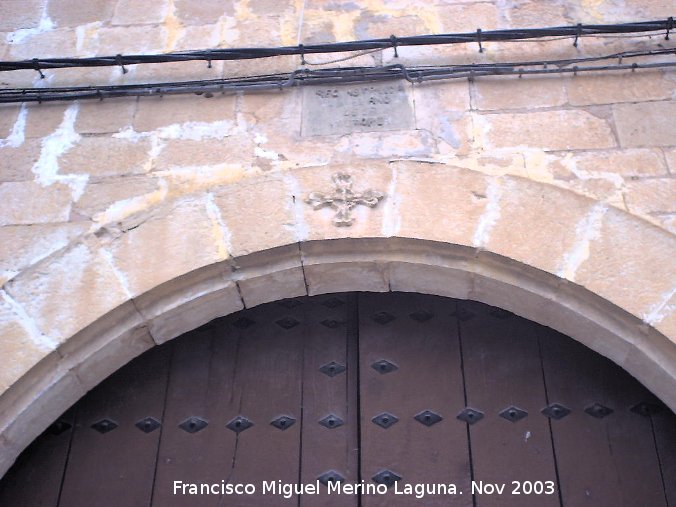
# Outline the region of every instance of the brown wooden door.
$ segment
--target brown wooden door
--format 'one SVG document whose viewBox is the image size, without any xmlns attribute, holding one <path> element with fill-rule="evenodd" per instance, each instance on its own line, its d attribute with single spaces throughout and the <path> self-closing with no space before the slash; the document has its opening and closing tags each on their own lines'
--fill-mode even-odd
<svg viewBox="0 0 676 507">
<path fill-rule="evenodd" d="M 473 507 L 508 506 L 577 506 L 676 507 L 676 417 L 624 371 L 568 338 L 507 312 L 478 303 L 414 294 L 388 294 L 337 294 L 276 302 L 216 320 L 132 361 L 79 401 L 22 455 L 13 469 L 0 482 L 0 506 L 101 507 L 293 505 L 312 506 L 447 505 Z M 251 494 L 222 494 L 236 484 L 254 484 Z M 356 486 L 353 493 L 328 493 L 327 486 L 338 483 Z M 212 486 L 208 494 L 183 494 L 183 485 Z M 301 495 L 295 491 L 296 484 L 309 485 Z"/>
</svg>

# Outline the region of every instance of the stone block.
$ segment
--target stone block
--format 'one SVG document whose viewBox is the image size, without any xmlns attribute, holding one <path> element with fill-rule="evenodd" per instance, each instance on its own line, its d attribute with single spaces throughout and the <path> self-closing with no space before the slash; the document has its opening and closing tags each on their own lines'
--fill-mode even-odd
<svg viewBox="0 0 676 507">
<path fill-rule="evenodd" d="M 640 318 L 651 312 L 653 308 L 665 294 L 672 290 L 676 274 L 676 266 L 673 261 L 676 244 L 676 239 L 668 233 L 624 212 L 610 208 L 604 218 L 598 239 L 590 241 L 588 258 L 577 270 L 575 282 Z"/>
<path fill-rule="evenodd" d="M 29 60 L 35 58 L 55 58 L 77 56 L 76 43 L 76 34 L 74 30 L 68 29 L 57 29 L 55 30 L 41 32 L 34 34 L 22 39 L 20 43 L 12 42 L 9 51 L 9 56 L 11 60 Z M 38 73 L 33 72 L 34 76 Z"/>
<path fill-rule="evenodd" d="M 72 148 L 61 157 L 59 161 L 61 172 L 75 174 L 88 174 L 93 177 L 114 176 L 146 173 L 149 169 L 151 142 L 147 139 L 130 140 L 122 138 L 108 137 L 83 137 L 76 146 Z"/>
<path fill-rule="evenodd" d="M 27 114 L 24 134 L 27 139 L 40 138 L 47 136 L 57 130 L 64 120 L 65 111 L 72 105 L 68 103 L 51 102 L 42 104 L 36 103 L 26 104 Z"/>
<path fill-rule="evenodd" d="M 397 170 L 395 196 L 388 196 L 384 203 L 387 220 L 392 228 L 389 233 L 393 235 L 438 241 L 471 246 L 473 242 L 473 236 L 480 218 L 483 214 L 489 201 L 487 194 L 488 178 L 481 173 L 449 166 L 409 162 L 398 162 L 395 166 Z"/>
<path fill-rule="evenodd" d="M 375 262 L 360 262 L 337 262 L 316 264 L 306 263 L 304 268 L 309 296 L 320 294 L 358 291 L 379 292 L 385 292 L 389 291 L 388 265 Z"/>
<path fill-rule="evenodd" d="M 76 223 L 10 226 L 0 227 L 0 284 L 4 284 L 7 280 L 27 268 L 61 249 L 66 247 L 87 231 L 89 224 L 84 222 Z"/>
<path fill-rule="evenodd" d="M 155 192 L 159 189 L 159 183 L 158 179 L 149 177 L 129 177 L 127 178 L 122 178 L 91 183 L 87 186 L 81 198 L 75 203 L 74 208 L 78 215 L 93 218 L 98 214 L 108 209 L 116 204 L 121 205 L 123 201 L 127 201 L 136 197 Z"/>
<path fill-rule="evenodd" d="M 676 102 L 670 101 L 662 102 L 650 102 L 631 104 L 616 104 L 613 108 L 615 122 L 621 146 L 626 148 L 637 147 L 664 146 L 676 146 L 676 131 L 673 124 L 673 119 L 676 115 Z"/>
<path fill-rule="evenodd" d="M 505 176 L 500 183 L 500 195 L 492 211 L 495 221 L 493 227 L 487 227 L 481 236 L 487 250 L 528 265 L 553 273 L 557 272 L 564 263 L 564 256 L 580 241 L 584 241 L 584 232 L 578 232 L 578 224 L 590 214 L 593 204 L 591 200 L 548 185 L 512 177 Z"/>
<path fill-rule="evenodd" d="M 427 32 L 427 28 L 422 18 L 413 13 L 404 11 L 395 11 L 388 13 L 380 13 L 369 10 L 363 10 L 360 14 L 353 22 L 352 29 L 355 38 L 360 39 L 388 38 L 392 34 L 399 36 L 412 36 L 421 34 Z M 347 21 L 351 18 L 343 18 Z"/>
<path fill-rule="evenodd" d="M 47 0 L 3 0 L 2 9 L 2 15 L 0 18 L 0 32 L 11 32 L 20 29 L 28 29 L 37 27 L 42 17 L 43 11 Z"/>
<path fill-rule="evenodd" d="M 672 178 L 653 178 L 631 181 L 626 183 L 624 195 L 628 209 L 631 213 L 642 214 L 650 214 L 659 213 L 663 214 L 676 213 L 676 179 Z"/>
<path fill-rule="evenodd" d="M 137 98 L 130 97 L 128 98 L 121 98 L 107 99 L 103 101 L 82 101 L 79 107 L 79 111 L 75 124 L 75 131 L 81 134 L 98 134 L 115 133 L 131 126 L 133 116 L 136 109 Z"/>
<path fill-rule="evenodd" d="M 0 201 L 3 205 L 0 209 L 0 226 L 9 225 L 34 224 L 57 222 L 67 222 L 69 218 L 72 195 L 69 187 L 58 183 L 48 186 L 44 186 L 32 181 L 24 181 L 20 182 L 8 182 L 0 184 Z"/>
<path fill-rule="evenodd" d="M 303 269 L 299 266 L 255 277 L 240 280 L 238 283 L 243 301 L 246 307 L 249 308 L 262 304 L 288 298 L 303 296 L 307 294 Z"/>
<path fill-rule="evenodd" d="M 480 28 L 483 30 L 492 30 L 500 27 L 500 15 L 497 5 L 487 2 L 485 3 L 479 3 L 456 5 L 450 4 L 440 5 L 436 7 L 436 13 L 441 24 L 442 33 L 452 33 L 473 32 Z"/>
<path fill-rule="evenodd" d="M 281 177 L 267 177 L 224 187 L 214 191 L 214 201 L 218 208 L 224 224 L 228 231 L 231 255 L 237 257 L 284 245 L 297 243 L 304 232 L 301 207 L 305 205 L 300 199 L 302 195 L 295 195 Z"/>
<path fill-rule="evenodd" d="M 509 21 L 509 28 L 540 28 L 552 26 L 566 26 L 570 25 L 570 21 L 565 2 L 546 2 L 523 0 L 519 0 L 513 2 L 510 8 L 504 9 L 504 14 Z"/>
<path fill-rule="evenodd" d="M 8 146 L 0 147 L 0 182 L 25 181 L 34 179 L 35 175 L 31 170 L 40 157 L 42 147 L 40 140 L 30 139 L 23 142 L 20 146 L 16 147 Z"/>
<path fill-rule="evenodd" d="M 180 167 L 191 167 L 214 166 L 221 164 L 238 164 L 244 167 L 250 167 L 254 154 L 254 144 L 250 136 L 228 136 L 221 139 L 211 140 L 174 139 L 166 141 L 160 154 L 154 162 L 153 169 L 159 171 Z"/>
<path fill-rule="evenodd" d="M 118 0 L 112 17 L 111 24 L 116 25 L 161 24 L 165 19 L 169 11 L 169 0 L 155 0 L 151 1 L 127 0 Z"/>
<path fill-rule="evenodd" d="M 560 76 L 548 77 L 531 77 L 527 76 L 520 79 L 515 77 L 486 77 L 478 78 L 473 84 L 475 93 L 474 97 L 477 109 L 483 110 L 534 109 L 538 108 L 562 106 L 567 102 L 565 86 Z"/>
<path fill-rule="evenodd" d="M 607 121 L 582 110 L 556 110 L 515 114 L 490 114 L 476 117 L 478 134 L 482 136 L 484 147 L 506 148 L 527 147 L 548 150 L 610 149 L 616 145 L 611 129 Z"/>
<path fill-rule="evenodd" d="M 19 116 L 19 114 L 21 107 L 13 104 L 0 104 L 0 145 L 2 144 L 2 140 L 9 137 Z"/>
<path fill-rule="evenodd" d="M 676 174 L 676 149 L 664 149 L 664 153 L 668 168 L 671 174 Z"/>
<path fill-rule="evenodd" d="M 134 297 L 138 296 L 157 286 L 194 270 L 223 260 L 228 257 L 228 250 L 217 221 L 209 216 L 204 198 L 198 197 L 170 203 L 155 211 L 153 215 L 138 226 L 128 231 L 110 245 L 115 264 L 124 274 L 129 289 Z"/>
<path fill-rule="evenodd" d="M 586 73 L 565 79 L 568 97 L 570 104 L 577 105 L 608 104 L 626 102 L 639 102 L 651 100 L 662 100 L 671 98 L 674 87 L 673 83 L 665 78 L 664 74 L 658 71 L 638 71 L 640 72 Z M 561 78 L 556 78 L 560 81 L 564 82 Z"/>
<path fill-rule="evenodd" d="M 623 177 L 666 175 L 666 169 L 659 150 L 647 149 L 624 149 L 612 151 L 594 151 L 574 153 L 572 158 L 577 169 L 584 171 L 590 175 L 617 174 Z"/>
<path fill-rule="evenodd" d="M 211 98 L 198 97 L 191 95 L 182 95 L 180 96 L 152 97 L 139 99 L 138 109 L 133 122 L 134 130 L 141 132 L 151 131 L 167 126 L 189 122 L 207 122 L 228 121 L 235 122 L 235 97 L 231 95 L 221 96 L 215 96 Z"/>
<path fill-rule="evenodd" d="M 49 0 L 47 12 L 51 20 L 59 27 L 76 27 L 76 26 L 99 21 L 105 23 L 110 20 L 117 0 L 89 0 L 81 4 L 76 5 L 70 0 Z"/>
<path fill-rule="evenodd" d="M 235 15 L 234 4 L 230 2 L 224 2 L 217 0 L 204 0 L 199 2 L 195 2 L 191 0 L 174 0 L 175 12 L 180 21 L 184 25 L 202 25 L 217 22 L 223 16 L 233 17 Z"/>
<path fill-rule="evenodd" d="M 23 272 L 7 284 L 7 292 L 26 309 L 27 314 L 33 318 L 40 330 L 61 343 L 128 299 L 128 294 L 106 256 L 99 250 L 99 246 L 94 240 L 88 240 L 50 257 L 41 263 L 39 269 L 34 269 Z"/>
<path fill-rule="evenodd" d="M 3 359 L 3 366 L 0 370 L 0 392 L 4 392 L 13 384 L 25 374 L 36 364 L 54 350 L 46 343 L 40 344 L 35 341 L 28 330 L 32 323 L 25 323 L 12 309 L 9 303 L 0 295 L 0 355 Z"/>
<path fill-rule="evenodd" d="M 415 292 L 461 299 L 467 299 L 472 287 L 472 276 L 469 272 L 445 267 L 404 262 L 392 262 L 389 266 L 389 282 L 391 291 Z"/>
<path fill-rule="evenodd" d="M 154 28 L 150 29 L 144 26 L 127 26 L 123 27 L 101 28 L 98 32 L 98 55 L 110 55 L 123 54 L 127 55 L 160 53 L 165 51 L 166 37 L 166 31 Z"/>
</svg>

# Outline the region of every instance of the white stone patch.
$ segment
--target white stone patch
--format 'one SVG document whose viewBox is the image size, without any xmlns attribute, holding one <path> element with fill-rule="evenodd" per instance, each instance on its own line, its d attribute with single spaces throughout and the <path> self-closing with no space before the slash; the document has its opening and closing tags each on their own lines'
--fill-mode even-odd
<svg viewBox="0 0 676 507">
<path fill-rule="evenodd" d="M 391 179 L 388 188 L 384 205 L 382 232 L 383 236 L 388 237 L 392 237 L 399 233 L 401 225 L 400 207 L 401 197 L 397 192 L 398 171 L 396 167 L 392 167 L 391 172 Z"/>
<path fill-rule="evenodd" d="M 472 242 L 475 247 L 483 247 L 488 243 L 491 232 L 501 215 L 500 202 L 502 191 L 502 186 L 499 178 L 494 178 L 489 181 L 487 189 L 486 196 L 488 200 L 486 207 L 480 219 L 474 234 Z"/>
<path fill-rule="evenodd" d="M 10 44 L 23 44 L 28 39 L 36 35 L 54 30 L 56 26 L 54 22 L 49 17 L 47 14 L 47 6 L 46 4 L 41 18 L 37 27 L 33 28 L 29 28 L 19 29 L 13 32 L 8 33 L 6 37 L 6 42 Z"/>
<path fill-rule="evenodd" d="M 305 202 L 305 197 L 302 193 L 298 180 L 291 173 L 286 173 L 283 177 L 283 181 L 289 194 L 288 205 L 292 213 L 294 220 L 293 230 L 297 241 L 302 242 L 306 240 L 309 236 L 309 227 L 305 220 L 305 207 L 308 206 Z"/>
<path fill-rule="evenodd" d="M 117 266 L 114 259 L 112 253 L 102 246 L 99 251 L 100 251 L 102 256 L 109 265 L 115 276 L 119 282 L 127 297 L 130 299 L 134 296 L 133 295 L 127 276 Z"/>
<path fill-rule="evenodd" d="M 22 326 L 35 344 L 37 346 L 43 350 L 48 351 L 54 350 L 58 345 L 57 341 L 50 337 L 43 334 L 39 329 L 35 321 L 31 318 L 20 304 L 16 301 L 4 290 L 0 289 L 0 300 L 5 309 L 10 311 L 15 314 L 18 318 Z"/>
<path fill-rule="evenodd" d="M 676 294 L 676 288 L 675 288 L 663 294 L 659 302 L 652 307 L 648 313 L 643 315 L 643 321 L 652 326 L 653 326 L 659 323 L 667 316 L 676 310 L 676 302 L 671 302 Z"/>
<path fill-rule="evenodd" d="M 571 281 L 575 281 L 575 275 L 580 266 L 589 258 L 591 242 L 599 238 L 602 224 L 603 218 L 608 209 L 607 205 L 603 203 L 597 203 L 591 210 L 576 226 L 576 240 L 573 248 L 564 254 L 562 264 L 556 275 Z"/>
<path fill-rule="evenodd" d="M 254 155 L 257 157 L 264 158 L 273 161 L 279 161 L 279 154 L 271 150 L 265 150 L 259 146 L 254 147 Z"/>
<path fill-rule="evenodd" d="M 65 110 L 63 121 L 53 133 L 45 137 L 42 142 L 40 157 L 31 170 L 36 176 L 35 181 L 44 186 L 49 186 L 55 183 L 63 183 L 70 187 L 73 200 L 76 201 L 82 196 L 90 175 L 68 174 L 60 175 L 58 159 L 75 145 L 82 138 L 75 130 L 74 125 L 79 109 L 79 102 L 74 102 Z"/>
<path fill-rule="evenodd" d="M 15 148 L 21 146 L 25 140 L 25 133 L 26 119 L 28 112 L 28 110 L 25 103 L 21 106 L 19 113 L 10 133 L 6 139 L 0 139 L 0 147 L 10 147 Z"/>
<path fill-rule="evenodd" d="M 212 193 L 208 193 L 206 197 L 206 208 L 207 214 L 212 222 L 219 256 L 222 259 L 227 259 L 233 250 L 232 245 L 232 235 L 224 220 L 220 210 L 216 204 Z"/>
</svg>

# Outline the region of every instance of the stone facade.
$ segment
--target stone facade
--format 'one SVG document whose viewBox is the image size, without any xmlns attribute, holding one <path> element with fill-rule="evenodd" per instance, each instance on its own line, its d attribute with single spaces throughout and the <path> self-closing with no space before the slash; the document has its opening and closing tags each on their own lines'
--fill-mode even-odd
<svg viewBox="0 0 676 507">
<path fill-rule="evenodd" d="M 313 135 L 312 112 L 302 89 L 205 97 L 192 95 L 0 106 L 0 358 L 0 473 L 49 422 L 91 387 L 139 353 L 220 315 L 284 297 L 348 290 L 405 290 L 474 299 L 505 308 L 566 333 L 619 363 L 676 408 L 676 179 L 676 73 L 665 69 L 528 78 L 506 77 L 401 85 L 411 117 L 387 128 Z M 552 2 L 447 0 L 336 0 L 142 1 L 0 0 L 0 59 L 147 53 L 219 47 L 290 45 L 414 34 L 662 19 L 674 14 L 672 1 L 556 1 Z M 674 40 L 657 37 L 585 38 L 574 48 L 571 40 L 519 43 L 485 43 L 481 54 L 475 44 L 428 47 L 388 49 L 331 65 L 428 64 L 553 59 L 676 46 Z M 1 87 L 66 86 L 190 80 L 292 71 L 300 66 L 299 57 L 247 61 L 129 66 L 126 75 L 117 67 L 45 71 L 45 80 L 34 71 L 0 72 Z M 350 173 L 357 189 L 375 188 L 386 196 L 375 208 L 355 207 L 352 227 L 335 227 L 332 209 L 313 210 L 304 201 L 311 192 L 330 190 L 335 172 Z M 307 56 L 312 65 L 349 55 Z"/>
</svg>

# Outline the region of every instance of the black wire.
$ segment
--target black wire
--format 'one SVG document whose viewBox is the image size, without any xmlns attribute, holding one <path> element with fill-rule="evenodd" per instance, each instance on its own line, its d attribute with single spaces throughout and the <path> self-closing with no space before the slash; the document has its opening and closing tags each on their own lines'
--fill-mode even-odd
<svg viewBox="0 0 676 507">
<path fill-rule="evenodd" d="M 673 25 L 673 17 L 660 21 L 639 22 L 605 25 L 580 25 L 561 27 L 498 30 L 452 34 L 424 35 L 407 37 L 383 38 L 348 42 L 263 48 L 245 48 L 217 49 L 148 55 L 120 55 L 84 58 L 38 58 L 20 61 L 0 61 L 0 72 L 24 69 L 43 70 L 61 68 L 82 67 L 119 66 L 123 68 L 127 65 L 202 60 L 209 63 L 216 60 L 235 60 L 265 58 L 279 56 L 300 55 L 358 51 L 396 47 L 465 43 L 472 42 L 506 41 L 523 40 L 556 36 L 575 36 L 579 37 L 602 34 L 618 34 L 665 31 Z"/>
<path fill-rule="evenodd" d="M 622 59 L 660 55 L 676 55 L 676 48 L 640 52 L 636 51 L 619 53 L 603 56 L 561 60 L 514 62 L 505 63 L 434 66 L 412 66 L 396 65 L 373 67 L 355 67 L 329 68 L 314 70 L 302 69 L 289 73 L 272 74 L 237 78 L 143 84 L 78 87 L 15 89 L 0 90 L 0 103 L 40 102 L 139 96 L 150 96 L 193 93 L 207 96 L 224 92 L 282 89 L 297 86 L 356 83 L 403 79 L 413 83 L 450 79 L 475 78 L 484 76 L 527 75 L 540 75 L 602 71 L 612 71 L 667 68 L 676 66 L 676 61 L 666 61 L 646 63 L 621 64 Z M 612 65 L 572 65 L 616 59 L 619 63 Z"/>
</svg>

